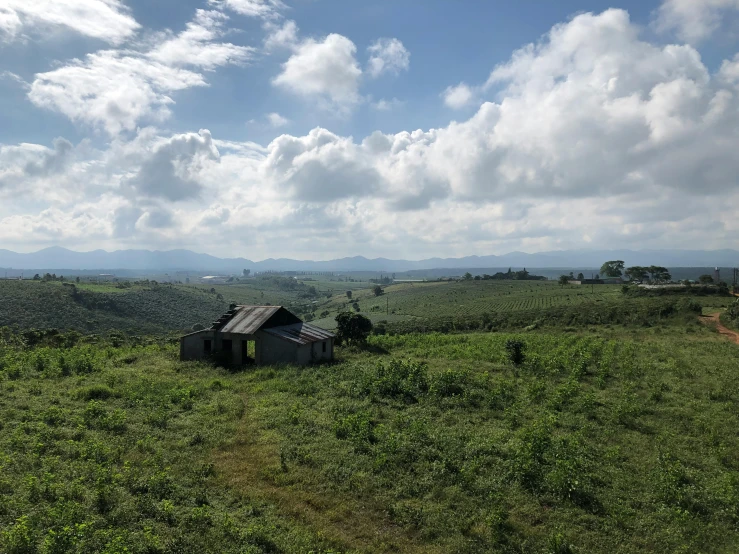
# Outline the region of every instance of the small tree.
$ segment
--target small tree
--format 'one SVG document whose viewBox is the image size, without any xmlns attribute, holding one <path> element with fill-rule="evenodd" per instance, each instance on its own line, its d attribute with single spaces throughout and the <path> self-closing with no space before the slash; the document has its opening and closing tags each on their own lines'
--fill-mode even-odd
<svg viewBox="0 0 739 554">
<path fill-rule="evenodd" d="M 78 275 L 75 279 L 76 283 L 80 283 L 80 278 Z M 188 281 L 189 283 L 189 280 Z"/>
<path fill-rule="evenodd" d="M 510 339 L 506 341 L 505 347 L 508 355 L 509 360 L 517 367 L 523 364 L 525 357 L 525 348 L 526 346 L 524 342 L 519 340 Z"/>
<path fill-rule="evenodd" d="M 570 277 L 567 275 L 561 275 L 558 281 L 559 284 L 563 287 L 568 284 L 569 284 Z"/>
<path fill-rule="evenodd" d="M 360 314 L 352 312 L 341 312 L 336 317 L 337 326 L 336 339 L 339 344 L 344 342 L 349 343 L 364 343 L 372 330 L 372 323 L 368 318 Z"/>
<path fill-rule="evenodd" d="M 351 290 L 347 290 L 346 293 L 346 297 L 351 300 L 352 298 L 352 292 Z"/>
<path fill-rule="evenodd" d="M 248 269 L 243 269 L 242 274 L 244 277 L 248 277 L 250 274 L 250 270 Z"/>
<path fill-rule="evenodd" d="M 463 277 L 464 280 L 472 280 L 473 278 L 472 274 L 470 272 L 466 272 Z"/>
<path fill-rule="evenodd" d="M 373 287 L 373 291 L 375 296 L 379 296 L 383 294 L 383 290 L 381 286 L 380 285 L 376 285 Z"/>
<path fill-rule="evenodd" d="M 584 275 L 581 271 L 580 273 L 578 273 L 577 279 L 581 281 L 585 279 Z"/>
<path fill-rule="evenodd" d="M 713 278 L 710 274 L 704 274 L 699 277 L 699 282 L 702 284 L 711 284 L 715 283 Z"/>
<path fill-rule="evenodd" d="M 33 280 L 41 280 L 41 276 L 39 274 L 35 274 L 33 278 Z"/>
</svg>

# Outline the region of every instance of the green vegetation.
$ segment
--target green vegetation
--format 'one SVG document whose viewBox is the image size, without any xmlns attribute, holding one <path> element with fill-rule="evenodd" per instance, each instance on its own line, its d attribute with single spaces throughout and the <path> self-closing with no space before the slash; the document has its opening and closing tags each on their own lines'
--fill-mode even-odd
<svg viewBox="0 0 739 554">
<path fill-rule="evenodd" d="M 228 308 L 228 302 L 200 289 L 151 284 L 133 286 L 123 289 L 115 289 L 113 284 L 97 287 L 93 285 L 79 286 L 55 282 L 9 281 L 0 281 L 0 325 L 17 325 L 22 328 L 46 328 L 73 329 L 87 333 L 101 333 L 117 330 L 132 334 L 158 333 L 171 330 L 186 330 L 196 323 L 209 323 Z"/>
<path fill-rule="evenodd" d="M 619 259 L 615 261 L 609 261 L 604 263 L 600 269 L 600 273 L 605 276 L 614 278 L 622 276 L 625 263 Z"/>
<path fill-rule="evenodd" d="M 281 367 L 232 374 L 206 364 L 177 361 L 177 346 L 162 341 L 146 344 L 119 338 L 115 343 L 47 333 L 28 345 L 28 338 L 4 331 L 0 347 L 0 552 L 104 552 L 108 553 L 189 552 L 735 552 L 739 547 L 739 439 L 736 434 L 739 369 L 736 347 L 679 310 L 649 327 L 600 327 L 583 332 L 486 333 L 369 336 L 365 349 L 339 348 L 340 363 L 303 368 Z M 665 299 L 636 299 L 648 305 Z"/>
</svg>

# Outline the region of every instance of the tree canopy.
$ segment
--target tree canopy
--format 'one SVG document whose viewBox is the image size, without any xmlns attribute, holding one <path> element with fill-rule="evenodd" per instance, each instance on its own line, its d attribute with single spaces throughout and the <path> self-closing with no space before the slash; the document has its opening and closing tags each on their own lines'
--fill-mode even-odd
<svg viewBox="0 0 739 554">
<path fill-rule="evenodd" d="M 601 266 L 600 273 L 605 276 L 613 278 L 617 277 L 621 277 L 624 268 L 625 262 L 620 260 L 615 260 L 613 261 L 607 261 Z"/>
<path fill-rule="evenodd" d="M 337 330 L 336 337 L 338 342 L 355 343 L 361 343 L 365 342 L 373 326 L 370 320 L 366 317 L 358 313 L 350 312 L 341 312 L 335 318 L 337 325 Z"/>
</svg>

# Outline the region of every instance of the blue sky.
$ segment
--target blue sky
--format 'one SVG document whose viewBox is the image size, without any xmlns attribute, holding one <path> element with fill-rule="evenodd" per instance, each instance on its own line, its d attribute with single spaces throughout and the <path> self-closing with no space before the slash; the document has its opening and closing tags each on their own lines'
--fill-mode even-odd
<svg viewBox="0 0 739 554">
<path fill-rule="evenodd" d="M 735 58 L 738 0 L 502 2 L 423 0 L 352 2 L 335 0 L 5 0 L 0 9 L 0 246 L 24 252 L 55 244 L 83 250 L 98 248 L 186 248 L 231 256 L 325 258 L 357 254 L 411 258 L 574 248 L 718 248 L 735 246 L 737 223 L 728 201 L 736 194 L 734 149 L 739 117 L 739 60 Z"/>
</svg>

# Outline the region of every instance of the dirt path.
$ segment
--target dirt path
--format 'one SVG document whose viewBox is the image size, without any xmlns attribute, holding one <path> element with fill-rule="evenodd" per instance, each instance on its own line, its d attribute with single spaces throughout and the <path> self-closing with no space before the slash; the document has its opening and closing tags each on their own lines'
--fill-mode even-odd
<svg viewBox="0 0 739 554">
<path fill-rule="evenodd" d="M 731 339 L 734 343 L 739 344 L 739 333 L 729 329 L 723 325 L 720 321 L 720 313 L 716 313 L 709 316 L 702 316 L 701 321 L 705 324 L 712 326 L 715 326 L 719 334 L 726 336 Z"/>
</svg>

